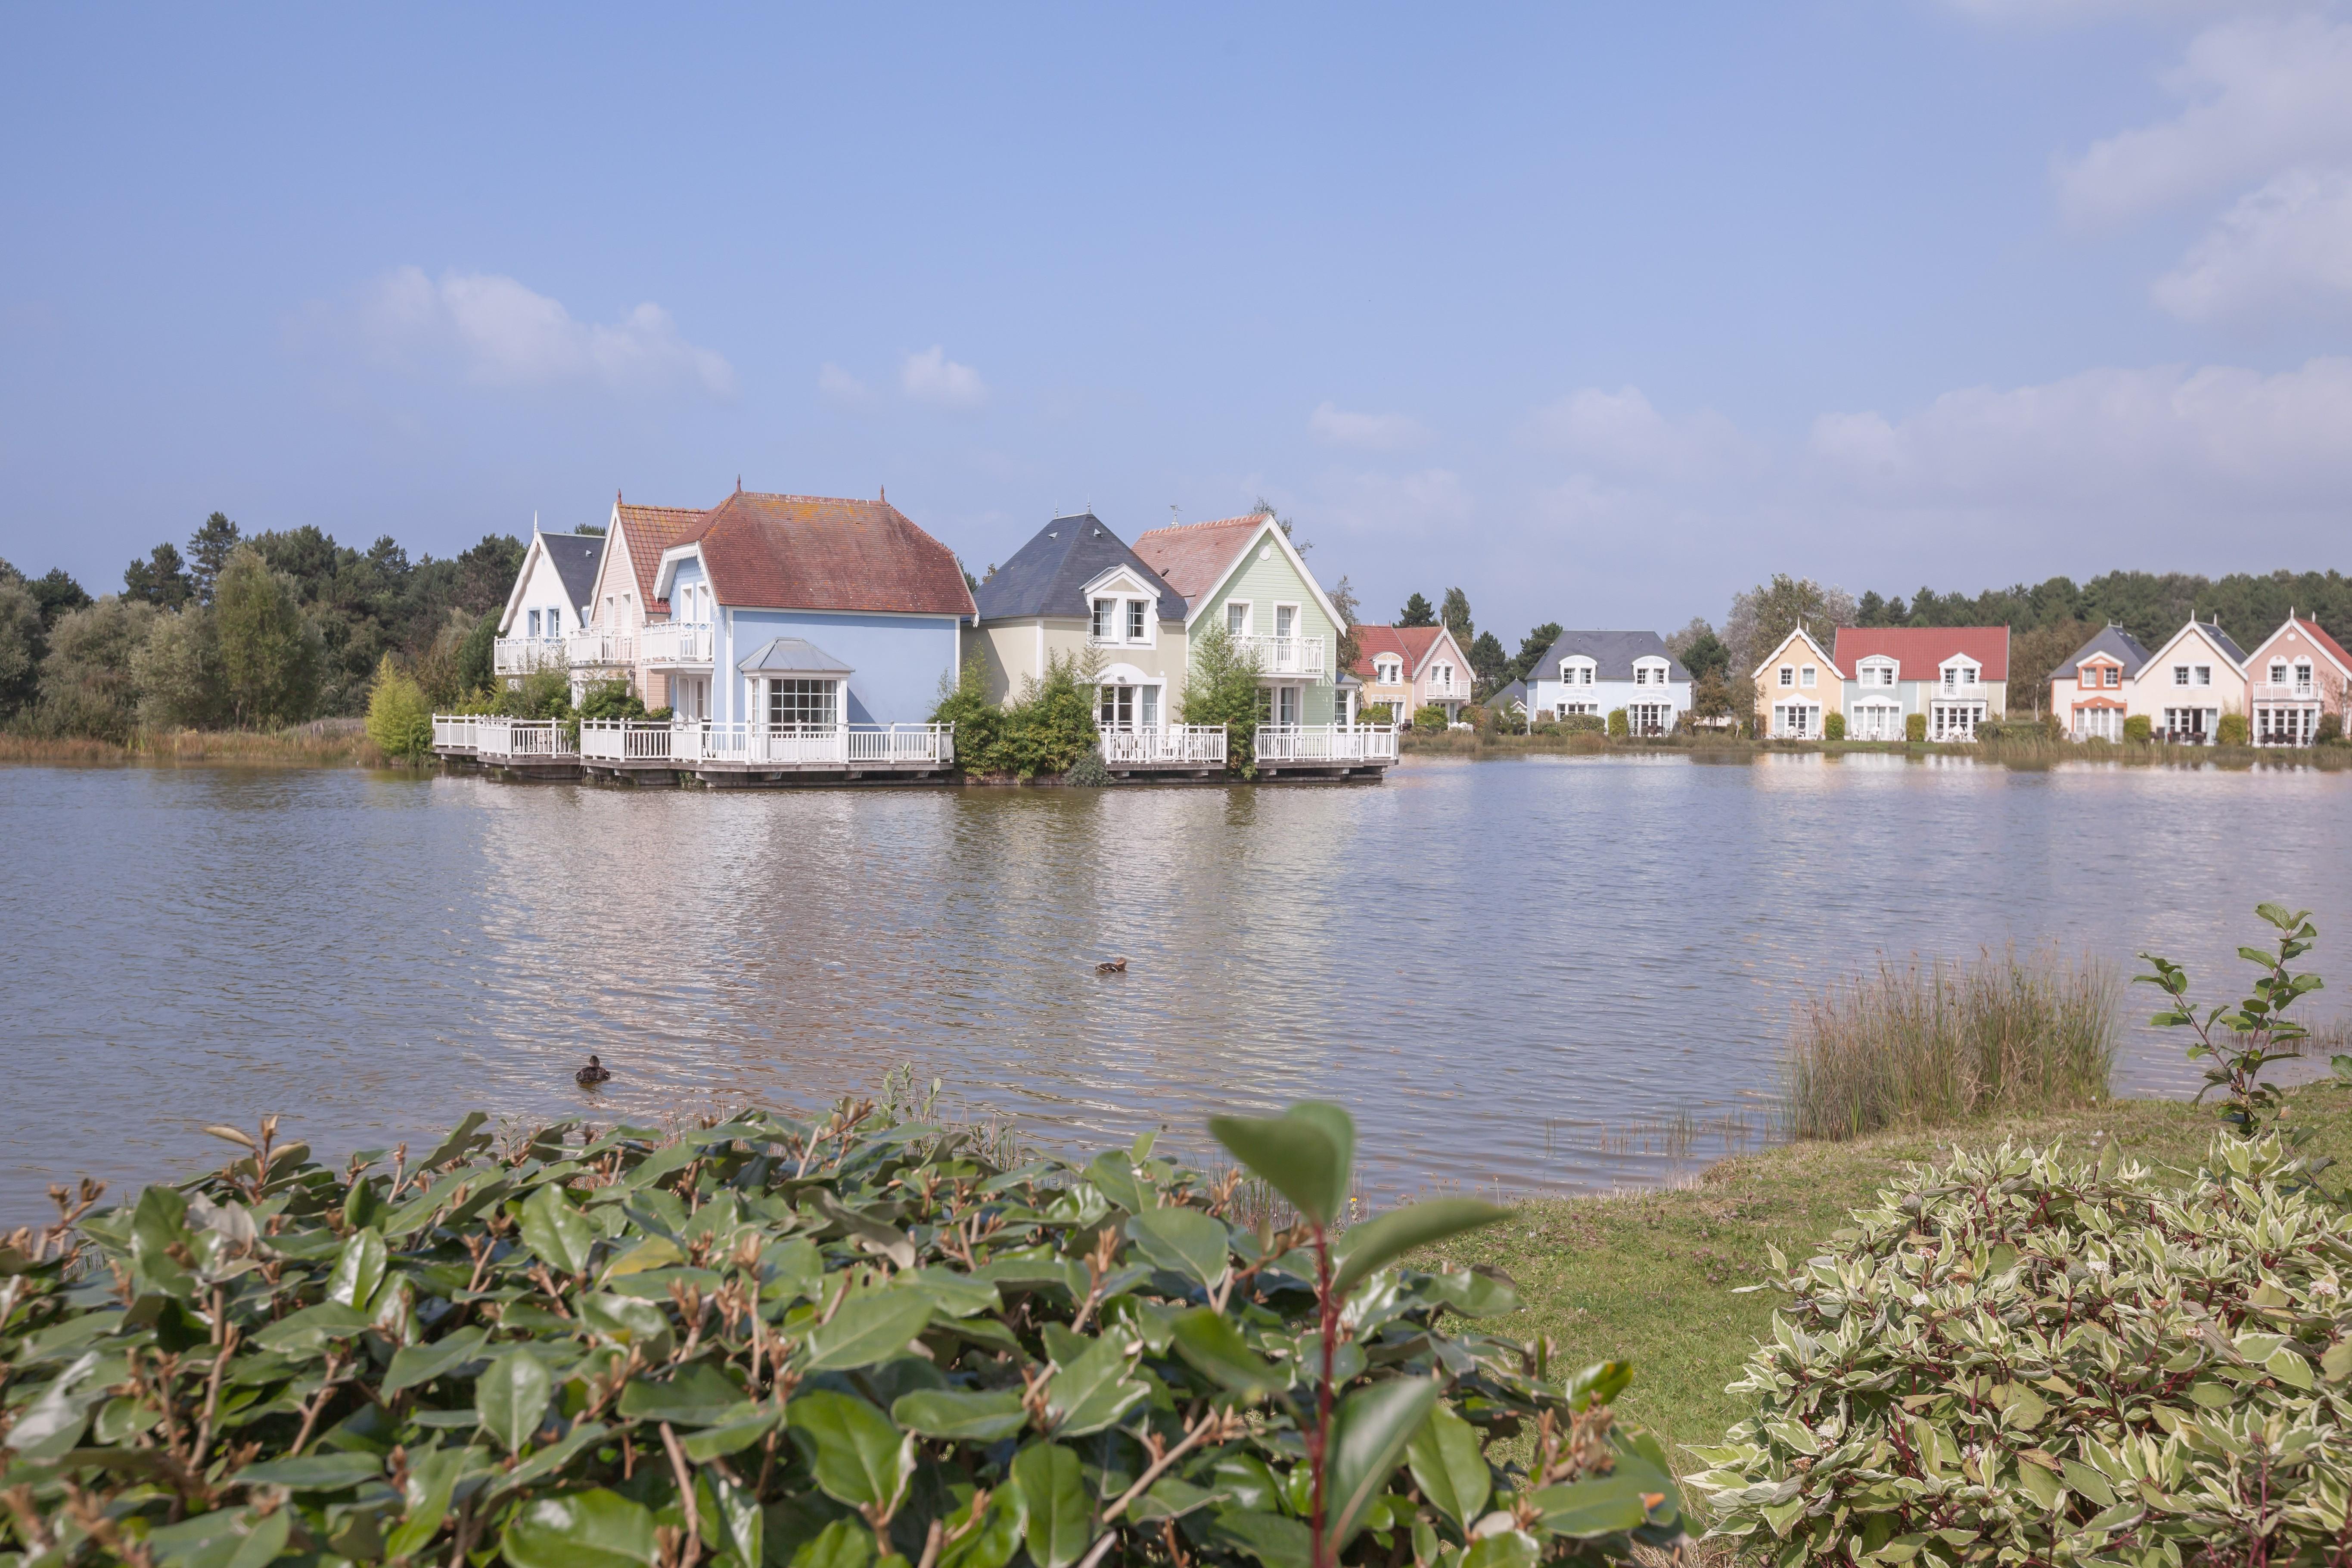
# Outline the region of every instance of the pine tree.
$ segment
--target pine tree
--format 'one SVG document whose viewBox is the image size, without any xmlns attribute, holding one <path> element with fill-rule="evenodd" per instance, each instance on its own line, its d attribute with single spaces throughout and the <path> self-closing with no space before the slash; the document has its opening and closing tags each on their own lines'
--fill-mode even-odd
<svg viewBox="0 0 2352 1568">
<path fill-rule="evenodd" d="M 1395 624 L 1400 627 L 1427 627 L 1437 625 L 1435 612 L 1425 597 L 1417 591 L 1409 597 Z"/>
<path fill-rule="evenodd" d="M 185 604 L 194 594 L 194 586 L 176 547 L 167 542 L 156 545 L 146 561 L 132 560 L 123 574 L 125 597 L 173 611 Z"/>
<path fill-rule="evenodd" d="M 198 602 L 208 605 L 213 602 L 215 584 L 242 539 L 239 526 L 217 510 L 209 516 L 190 539 L 189 571 L 193 591 Z"/>
</svg>

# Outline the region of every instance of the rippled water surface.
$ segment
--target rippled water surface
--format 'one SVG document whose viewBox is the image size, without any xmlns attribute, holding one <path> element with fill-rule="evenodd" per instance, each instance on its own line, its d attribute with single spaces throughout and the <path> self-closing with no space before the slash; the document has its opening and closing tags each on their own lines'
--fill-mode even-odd
<svg viewBox="0 0 2352 1568">
<path fill-rule="evenodd" d="M 1084 1147 L 1153 1127 L 1196 1153 L 1210 1110 L 1328 1096 L 1355 1109 L 1368 1189 L 1578 1190 L 1659 1179 L 1770 1132 L 1777 1048 L 1798 996 L 1876 960 L 2049 941 L 2125 965 L 2143 947 L 2183 959 L 2201 983 L 2226 973 L 2263 897 L 2314 908 L 2331 978 L 2347 949 L 2349 775 L 2073 768 L 2032 773 L 1878 757 L 1699 765 L 1680 758 L 1409 763 L 1381 786 L 999 792 L 638 793 L 330 771 L 0 768 L 0 900 L 8 930 L 0 1088 L 0 1216 L 29 1218 L 47 1182 L 85 1173 L 132 1183 L 209 1163 L 222 1148 L 197 1130 L 275 1110 L 323 1151 L 423 1140 L 475 1105 L 514 1116 L 653 1117 L 751 1099 L 805 1107 L 869 1085 L 898 1061 L 946 1079 L 955 1110 L 1007 1115 L 1042 1142 Z M 2176 1044 L 2137 1030 L 2126 1044 L 2120 1087 L 2141 1093 L 2194 1088 Z M 593 1098 L 569 1078 L 592 1049 L 620 1075 Z M 1127 974 L 1098 979 L 1094 963 L 1125 954 Z"/>
</svg>

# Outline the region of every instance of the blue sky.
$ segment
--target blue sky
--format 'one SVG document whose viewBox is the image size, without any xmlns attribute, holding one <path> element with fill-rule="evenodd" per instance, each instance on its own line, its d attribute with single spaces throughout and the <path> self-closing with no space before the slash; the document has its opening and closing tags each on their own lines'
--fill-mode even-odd
<svg viewBox="0 0 2352 1568">
<path fill-rule="evenodd" d="M 2108 570 L 2345 566 L 2352 506 L 2352 21 L 2338 8 L 2124 0 L 1825 0 L 1777 6 L 619 9 L 190 11 L 13 6 L 0 16 L 0 557 L 115 586 L 124 561 L 221 508 L 249 529 L 299 525 L 447 554 L 488 531 L 601 521 L 615 488 L 649 503 L 709 505 L 730 487 L 889 497 L 980 570 L 1060 510 L 1087 503 L 1122 532 L 1276 502 L 1379 619 L 1411 592 L 1464 586 L 1482 624 L 1679 624 L 1776 569 L 1894 592 Z"/>
</svg>

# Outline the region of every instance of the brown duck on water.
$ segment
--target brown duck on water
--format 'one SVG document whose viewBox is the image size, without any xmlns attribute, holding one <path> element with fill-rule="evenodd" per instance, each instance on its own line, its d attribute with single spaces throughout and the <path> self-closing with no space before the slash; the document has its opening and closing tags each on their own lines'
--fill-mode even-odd
<svg viewBox="0 0 2352 1568">
<path fill-rule="evenodd" d="M 587 1066 L 577 1070 L 574 1075 L 575 1081 L 583 1086 L 593 1086 L 611 1079 L 613 1074 L 602 1065 L 598 1056 L 592 1053 Z"/>
</svg>

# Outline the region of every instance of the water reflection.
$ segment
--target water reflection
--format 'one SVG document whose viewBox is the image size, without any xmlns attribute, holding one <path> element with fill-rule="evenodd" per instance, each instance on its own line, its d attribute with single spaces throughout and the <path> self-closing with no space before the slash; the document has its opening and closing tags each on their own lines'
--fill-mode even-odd
<svg viewBox="0 0 2352 1568">
<path fill-rule="evenodd" d="M 1727 767 L 1671 758 L 1413 764 L 1379 788 L 667 795 L 299 771 L 0 769 L 10 936 L 0 1215 L 27 1215 L 44 1183 L 80 1172 L 136 1180 L 212 1158 L 199 1127 L 279 1110 L 327 1150 L 423 1138 L 474 1104 L 517 1117 L 650 1115 L 751 1098 L 807 1105 L 868 1086 L 898 1060 L 946 1079 L 959 1111 L 1009 1115 L 1038 1138 L 1082 1146 L 1157 1127 L 1196 1152 L 1208 1111 L 1327 1095 L 1356 1108 L 1370 1189 L 1580 1190 L 1667 1178 L 1769 1135 L 1776 1047 L 1798 996 L 1877 960 L 2050 942 L 2122 964 L 2151 947 L 2218 978 L 2262 897 L 2313 906 L 2328 969 L 2347 940 L 2346 776 L 2069 767 L 2020 773 L 1940 758 L 1770 756 Z M 2128 1047 L 2122 1081 L 2139 1093 L 2194 1087 L 2175 1044 L 2140 1032 Z M 568 1074 L 593 1049 L 621 1075 L 591 1100 Z"/>
</svg>

